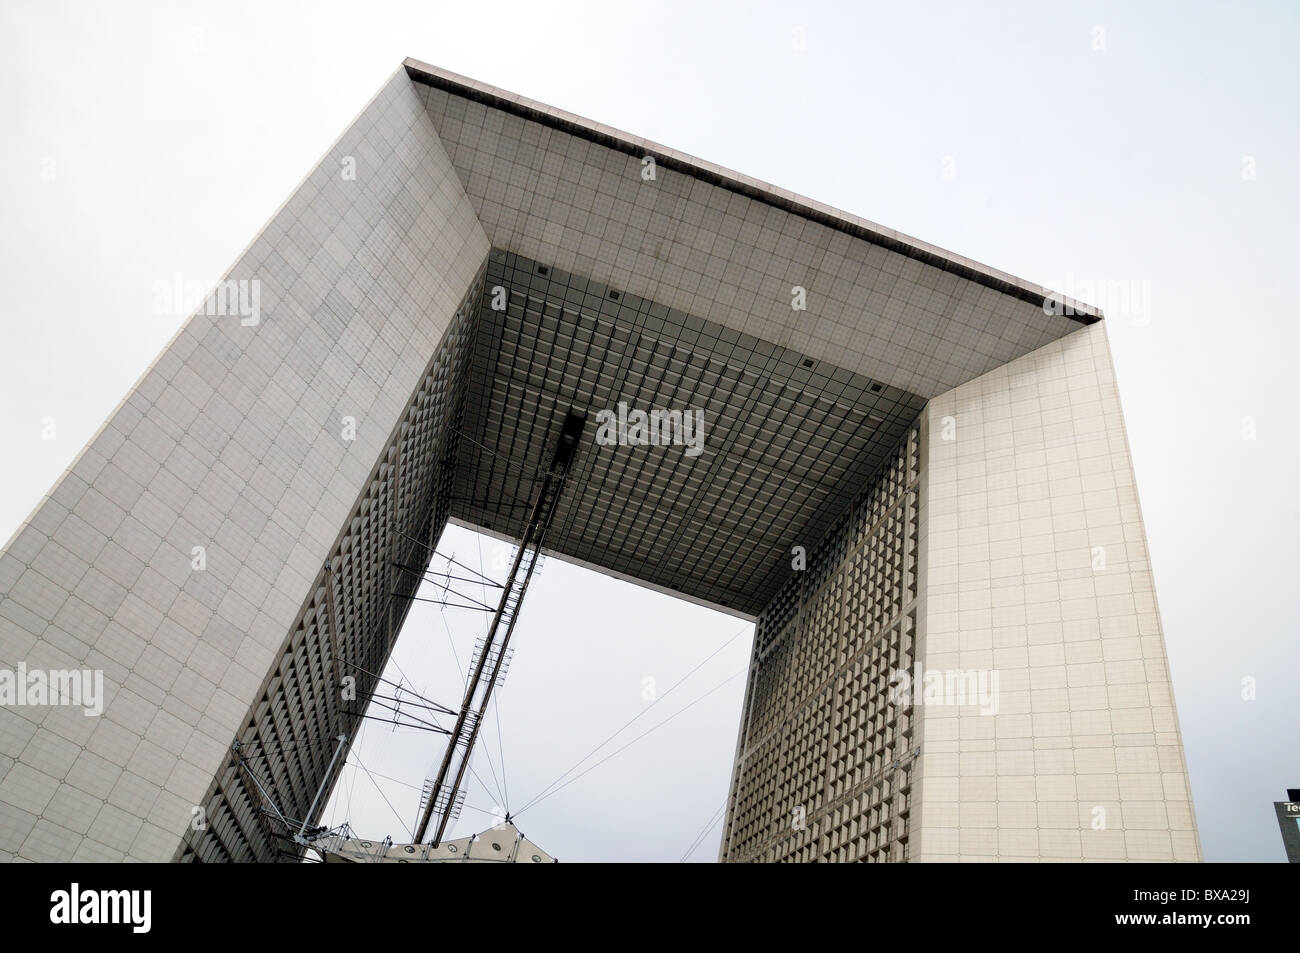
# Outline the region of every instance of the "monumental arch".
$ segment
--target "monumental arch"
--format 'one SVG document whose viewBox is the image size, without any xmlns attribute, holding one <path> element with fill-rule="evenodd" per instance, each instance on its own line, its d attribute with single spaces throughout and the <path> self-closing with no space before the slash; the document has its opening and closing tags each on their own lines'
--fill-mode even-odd
<svg viewBox="0 0 1300 953">
<path fill-rule="evenodd" d="M 0 706 L 0 857 L 30 860 L 252 861 L 295 857 L 266 825 L 265 803 L 303 820 L 340 769 L 331 741 L 350 724 L 338 683 L 350 674 L 362 705 L 383 669 L 430 551 L 449 520 L 514 538 L 565 413 L 629 407 L 703 410 L 704 448 L 581 445 L 545 545 L 550 554 L 758 622 L 720 858 L 727 861 L 1200 860 L 1200 851 L 1139 507 L 1102 314 L 1030 283 L 754 179 L 414 60 L 406 60 L 229 270 L 222 290 L 259 289 L 256 310 L 204 305 L 177 334 L 0 554 L 0 668 L 103 671 L 107 702 L 98 718 L 71 707 Z M 998 674 L 997 705 L 918 703 L 893 696 L 891 677 L 924 670 Z M 258 759 L 255 784 L 233 753 Z"/>
</svg>

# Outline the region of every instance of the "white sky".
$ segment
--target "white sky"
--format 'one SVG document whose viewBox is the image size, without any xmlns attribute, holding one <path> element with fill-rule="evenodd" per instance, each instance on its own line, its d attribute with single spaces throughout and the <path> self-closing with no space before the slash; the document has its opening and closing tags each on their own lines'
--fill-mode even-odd
<svg viewBox="0 0 1300 953">
<path fill-rule="evenodd" d="M 0 3 L 0 10 L 0 437 L 0 539 L 14 531 L 183 320 L 152 314 L 152 286 L 161 279 L 213 283 L 405 55 L 425 60 L 717 162 L 1105 307 L 1147 528 L 1206 859 L 1282 860 L 1272 802 L 1299 783 L 1296 535 L 1300 528 L 1294 367 L 1300 341 L 1292 297 L 1300 206 L 1297 88 L 1300 15 L 1292 4 L 1071 5 L 1013 4 L 639 4 L 291 3 Z M 655 674 L 662 689 L 735 634 L 739 622 L 551 562 L 527 603 L 502 707 L 509 786 L 525 800 L 642 706 L 641 677 Z M 671 724 L 520 818 L 524 831 L 562 859 L 678 859 L 721 803 L 730 766 L 743 675 Z M 744 665 L 748 632 L 637 724 L 652 724 Z M 413 679 L 433 684 L 450 656 L 419 655 L 442 621 L 417 612 L 397 658 Z M 1079 293 L 1090 280 L 1150 293 L 1149 313 L 1134 313 L 1113 296 Z M 427 767 L 414 754 L 373 769 L 417 784 Z M 367 834 L 401 833 L 383 802 L 366 810 Z M 388 796 L 413 815 L 415 793 L 388 781 Z M 472 618 L 456 636 L 463 659 L 473 641 Z M 719 826 L 693 859 L 714 857 Z M 1244 677 L 1256 678 L 1257 700 L 1242 700 Z M 57 439 L 41 440 L 44 417 L 55 417 Z M 360 752 L 366 754 L 385 729 L 373 725 Z"/>
<path fill-rule="evenodd" d="M 462 813 L 448 836 L 463 836 L 490 828 L 508 808 L 525 834 L 562 861 L 679 861 L 711 822 L 718 821 L 689 859 L 716 860 L 754 625 L 550 558 L 534 573 L 513 637 L 509 671 L 481 729 Z M 332 825 L 347 819 L 359 835 L 406 841 L 414 827 L 422 781 L 434 772 L 445 748 L 441 736 L 367 719 L 355 753 L 321 823 Z M 476 639 L 485 633 L 491 614 L 416 602 L 384 677 L 448 707 L 458 707 Z M 513 550 L 501 542 L 458 527 L 448 527 L 438 552 L 501 581 Z M 453 589 L 495 606 L 500 592 L 455 581 Z M 420 593 L 423 599 L 448 599 L 431 583 Z M 446 560 L 434 557 L 432 570 L 448 572 Z M 528 806 L 557 782 L 553 795 Z"/>
</svg>

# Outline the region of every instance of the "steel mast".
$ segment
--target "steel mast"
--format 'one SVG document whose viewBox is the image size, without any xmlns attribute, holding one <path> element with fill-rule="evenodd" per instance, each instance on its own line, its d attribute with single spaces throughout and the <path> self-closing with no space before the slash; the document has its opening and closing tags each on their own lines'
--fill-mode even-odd
<svg viewBox="0 0 1300 953">
<path fill-rule="evenodd" d="M 436 778 L 430 791 L 415 835 L 415 842 L 422 842 L 430 822 L 436 816 L 438 820 L 431 844 L 438 845 L 453 814 L 457 795 L 463 782 L 480 726 L 498 678 L 519 610 L 556 508 L 586 420 L 586 414 L 570 409 L 565 417 L 555 451 L 535 501 L 477 662 L 470 675 L 463 701 Z"/>
</svg>

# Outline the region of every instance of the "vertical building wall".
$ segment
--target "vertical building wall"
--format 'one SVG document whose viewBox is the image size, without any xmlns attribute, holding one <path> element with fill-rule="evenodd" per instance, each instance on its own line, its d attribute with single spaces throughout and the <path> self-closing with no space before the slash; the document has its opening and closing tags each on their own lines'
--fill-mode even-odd
<svg viewBox="0 0 1300 953">
<path fill-rule="evenodd" d="M 0 707 L 0 858 L 35 860 L 168 860 L 174 853 L 287 642 L 315 594 L 317 578 L 348 524 L 489 249 L 486 238 L 424 108 L 420 91 L 399 70 L 228 272 L 230 280 L 260 283 L 260 322 L 246 326 L 236 314 L 192 316 L 0 556 L 0 668 L 103 670 L 107 703 L 99 718 L 68 707 Z M 204 547 L 205 569 L 194 570 L 195 547 Z M 345 417 L 355 420 L 355 437 L 344 438 Z"/>
<path fill-rule="evenodd" d="M 888 471 L 882 473 L 759 619 L 721 860 L 918 861 L 997 860 L 1199 861 L 1200 851 L 1140 511 L 1104 325 L 1098 322 L 934 399 Z M 910 677 L 911 698 L 897 697 L 900 670 Z"/>
<path fill-rule="evenodd" d="M 469 388 L 467 383 L 484 291 L 484 270 L 480 270 L 454 317 L 425 374 L 311 588 L 300 617 L 242 723 L 226 762 L 201 803 L 203 824 L 191 824 L 175 858 L 181 862 L 299 861 L 303 850 L 292 835 L 315 824 L 340 773 L 367 706 L 379 681 L 448 516 Z"/>
<path fill-rule="evenodd" d="M 914 664 L 919 590 L 919 431 L 910 429 L 897 451 L 819 545 L 809 547 L 807 569 L 798 570 L 758 620 L 729 808 L 720 853 L 722 861 L 899 862 L 909 859 L 913 776 L 919 751 L 914 735 L 911 707 L 894 703 L 891 678 Z"/>
<path fill-rule="evenodd" d="M 1097 322 L 934 399 L 923 415 L 921 661 L 928 671 L 998 672 L 997 714 L 982 714 L 979 704 L 917 706 L 922 756 L 914 822 L 914 858 L 923 861 L 984 860 L 1199 861 L 1200 851 L 1140 511 L 1104 324 Z"/>
</svg>

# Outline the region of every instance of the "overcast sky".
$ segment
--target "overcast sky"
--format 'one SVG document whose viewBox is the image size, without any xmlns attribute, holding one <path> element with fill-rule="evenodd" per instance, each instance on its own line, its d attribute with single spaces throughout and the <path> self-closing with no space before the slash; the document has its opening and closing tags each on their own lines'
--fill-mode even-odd
<svg viewBox="0 0 1300 953">
<path fill-rule="evenodd" d="M 1153 562 L 1205 858 L 1279 861 L 1283 858 L 1271 803 L 1300 781 L 1297 601 L 1300 463 L 1294 391 L 1300 340 L 1293 294 L 1300 212 L 1298 106 L 1300 19 L 1295 4 L 781 4 L 339 3 L 67 3 L 0 1 L 0 333 L 0 539 L 10 536 L 183 320 L 152 313 L 152 286 L 161 279 L 212 284 L 406 55 L 427 61 L 736 169 L 1105 307 Z M 661 692 L 721 645 L 728 647 L 632 726 L 629 740 L 743 668 L 752 633 L 735 620 L 551 561 L 528 597 L 501 706 L 508 801 L 515 810 L 643 707 L 642 678 L 653 676 Z M 520 816 L 521 828 L 561 859 L 680 859 L 726 796 L 743 673 L 653 734 Z M 357 752 L 399 810 L 395 817 L 360 769 L 349 769 L 353 825 L 369 836 L 400 835 L 415 813 L 416 786 L 437 754 L 436 739 L 372 725 Z M 396 654 L 408 677 L 445 701 L 454 645 L 463 665 L 484 620 L 442 614 L 416 611 Z M 468 803 L 491 812 L 495 784 L 480 752 Z M 718 824 L 691 859 L 716 856 Z M 459 530 L 445 551 L 477 548 L 473 535 Z M 56 419 L 55 440 L 41 439 L 46 417 Z M 1245 678 L 1255 679 L 1256 700 L 1242 699 Z M 467 808 L 461 830 L 482 826 Z"/>
</svg>

